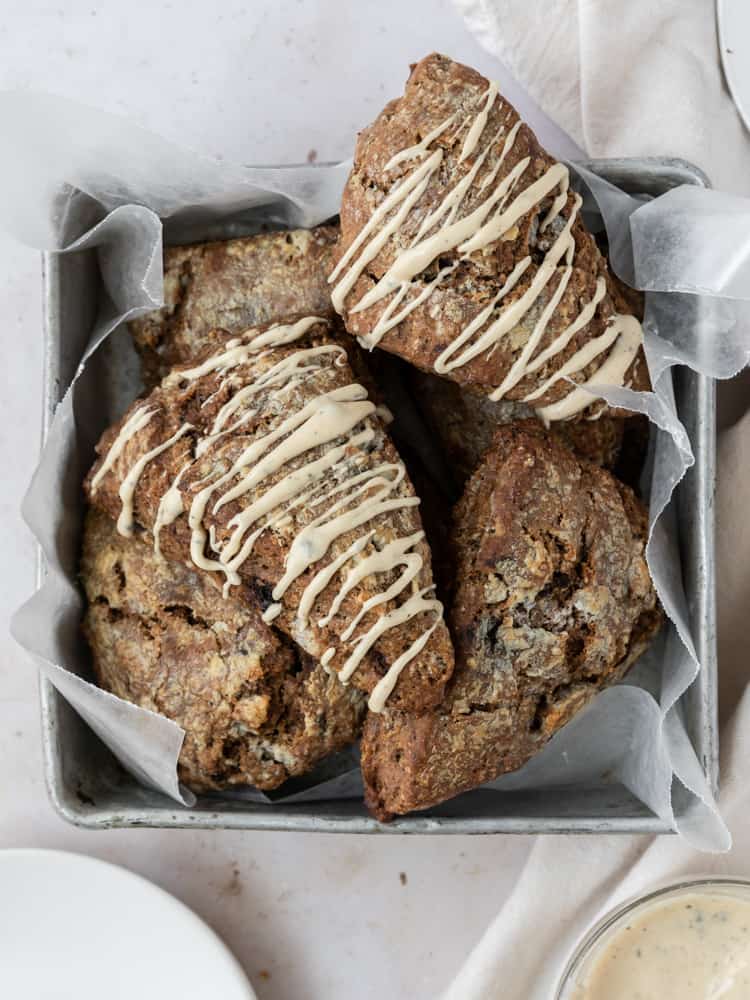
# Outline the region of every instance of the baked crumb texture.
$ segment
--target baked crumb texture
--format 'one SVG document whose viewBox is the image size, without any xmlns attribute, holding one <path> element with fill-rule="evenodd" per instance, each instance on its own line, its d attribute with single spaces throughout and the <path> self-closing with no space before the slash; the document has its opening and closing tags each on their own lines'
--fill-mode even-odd
<svg viewBox="0 0 750 1000">
<path fill-rule="evenodd" d="M 84 627 L 98 683 L 121 698 L 173 719 L 187 732 L 179 760 L 179 779 L 196 791 L 251 785 L 268 792 L 292 777 L 302 775 L 328 755 L 356 741 L 366 709 L 364 696 L 355 688 L 344 686 L 285 636 L 262 621 L 256 602 L 242 588 L 225 599 L 211 579 L 182 564 L 157 558 L 149 537 L 124 538 L 107 515 L 91 509 L 85 521 L 81 576 L 87 599 Z"/>
</svg>

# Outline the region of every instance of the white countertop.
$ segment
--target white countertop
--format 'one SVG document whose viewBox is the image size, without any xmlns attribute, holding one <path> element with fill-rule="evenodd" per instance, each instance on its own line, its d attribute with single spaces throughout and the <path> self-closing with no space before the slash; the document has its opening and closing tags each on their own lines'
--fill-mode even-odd
<svg viewBox="0 0 750 1000">
<path fill-rule="evenodd" d="M 39 254 L 0 236 L 0 326 L 6 368 L 0 426 L 0 462 L 3 469 L 0 602 L 0 761 L 0 847 L 41 846 L 93 854 L 143 873 L 190 905 L 222 935 L 244 965 L 262 1000 L 434 997 L 448 981 L 507 894 L 530 844 L 525 837 L 365 837 L 252 833 L 131 830 L 92 833 L 76 830 L 56 817 L 47 799 L 41 769 L 36 674 L 7 634 L 8 617 L 34 587 L 34 546 L 17 510 L 35 463 L 39 436 L 42 347 Z M 355 132 L 401 91 L 408 63 L 437 48 L 494 76 L 550 148 L 564 155 L 574 152 L 492 59 L 476 46 L 447 0 L 363 0 L 346 4 L 332 0 L 200 3 L 133 0 L 125 5 L 61 0 L 58 4 L 6 4 L 0 12 L 0 89 L 31 88 L 57 92 L 136 119 L 139 123 L 208 153 L 255 164 L 338 159 L 351 154 Z"/>
</svg>

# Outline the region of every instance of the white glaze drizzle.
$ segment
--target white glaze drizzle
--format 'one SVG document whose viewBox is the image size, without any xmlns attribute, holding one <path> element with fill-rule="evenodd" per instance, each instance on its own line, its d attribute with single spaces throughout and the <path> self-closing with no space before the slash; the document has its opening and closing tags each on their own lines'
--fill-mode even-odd
<svg viewBox="0 0 750 1000">
<path fill-rule="evenodd" d="M 151 409 L 146 405 L 142 405 L 135 410 L 123 425 L 96 473 L 91 481 L 91 490 L 92 494 L 96 492 L 104 476 L 110 471 L 130 440 L 134 436 L 148 424 L 157 411 L 156 409 Z"/>
<path fill-rule="evenodd" d="M 165 441 L 156 446 L 140 457 L 131 468 L 123 480 L 119 489 L 119 497 L 122 505 L 121 510 L 117 523 L 117 530 L 122 536 L 130 537 L 133 532 L 134 517 L 133 512 L 134 494 L 141 476 L 147 465 L 171 446 L 186 433 L 193 429 L 191 424 L 185 423 Z"/>
<path fill-rule="evenodd" d="M 283 610 L 281 603 L 272 603 L 263 613 L 261 617 L 265 624 L 269 624 L 274 621 Z"/>
<path fill-rule="evenodd" d="M 420 590 L 398 607 L 378 619 L 360 639 L 339 673 L 339 677 L 345 684 L 351 678 L 364 657 L 374 644 L 384 633 L 424 613 L 435 613 L 435 618 L 431 626 L 422 633 L 403 654 L 395 660 L 373 690 L 368 701 L 368 708 L 374 712 L 380 712 L 404 667 L 421 651 L 442 616 L 442 604 L 434 598 L 425 599 L 425 595 L 434 588 L 428 587 Z"/>
<path fill-rule="evenodd" d="M 578 331 L 588 324 L 593 317 L 599 304 L 606 294 L 606 280 L 600 276 L 597 280 L 597 284 L 594 296 L 583 308 L 576 319 L 558 335 L 556 339 L 544 350 L 538 353 L 527 365 L 527 372 L 533 373 L 543 366 L 547 361 L 565 348 Z"/>
<path fill-rule="evenodd" d="M 392 209 L 397 209 L 394 215 L 373 237 L 356 260 L 356 264 L 338 281 L 331 294 L 332 303 L 338 312 L 342 312 L 345 299 L 369 262 L 375 257 L 391 235 L 397 231 L 411 209 L 418 201 L 443 157 L 442 149 L 436 149 L 430 157 L 397 185 L 378 207 L 337 264 L 328 281 L 333 281 L 354 256 L 368 237 L 387 216 Z"/>
<path fill-rule="evenodd" d="M 447 119 L 441 123 L 418 143 L 406 149 L 397 152 L 387 163 L 384 169 L 389 171 L 402 162 L 417 158 L 423 154 L 431 144 L 436 139 L 456 120 L 457 114 L 456 112 Z"/>
<path fill-rule="evenodd" d="M 187 461 L 178 472 L 169 487 L 160 500 L 153 529 L 154 545 L 154 552 L 157 558 L 161 557 L 160 538 L 161 527 L 171 525 L 183 511 L 183 505 L 182 496 L 179 489 L 179 483 L 184 472 L 189 468 L 191 463 Z"/>
<path fill-rule="evenodd" d="M 210 357 L 201 364 L 189 369 L 172 371 L 164 380 L 164 385 L 169 386 L 191 381 L 216 371 L 225 372 L 248 361 L 251 356 L 256 354 L 264 348 L 272 348 L 288 344 L 302 337 L 314 324 L 323 323 L 327 325 L 325 320 L 315 316 L 303 318 L 291 325 L 275 325 L 248 340 L 237 338 L 227 341 L 222 351 Z"/>
<path fill-rule="evenodd" d="M 360 620 L 372 608 L 398 595 L 411 581 L 417 577 L 422 565 L 421 557 L 410 551 L 424 536 L 424 532 L 420 531 L 410 536 L 396 539 L 361 562 L 349 572 L 334 600 L 327 615 L 321 620 L 321 624 L 327 624 L 338 611 L 347 595 L 368 575 L 381 573 L 399 566 L 404 566 L 404 572 L 388 590 L 372 597 L 365 603 L 342 635 L 342 639 L 348 639 L 353 633 Z"/>
<path fill-rule="evenodd" d="M 387 672 L 378 682 L 374 688 L 368 700 L 368 709 L 376 714 L 382 712 L 389 697 L 403 669 L 426 645 L 442 617 L 442 606 L 438 600 L 422 601 L 424 611 L 437 611 L 436 616 L 432 625 L 420 635 L 404 653 L 392 664 Z"/>
<path fill-rule="evenodd" d="M 328 326 L 328 321 L 323 318 L 314 316 L 306 316 L 292 324 L 273 324 L 263 332 L 256 335 L 248 342 L 254 351 L 258 351 L 287 345 L 304 336 L 314 325 L 322 323 Z"/>
<path fill-rule="evenodd" d="M 305 504 L 310 511 L 319 506 L 323 512 L 299 530 L 289 546 L 283 575 L 272 591 L 273 601 L 261 616 L 268 625 L 285 611 L 284 596 L 296 579 L 325 557 L 334 542 L 386 513 L 417 506 L 418 497 L 393 495 L 407 474 L 401 461 L 365 468 L 366 449 L 377 433 L 371 419 L 377 410 L 362 386 L 354 383 L 323 392 L 291 412 L 284 408 L 266 433 L 252 440 L 232 462 L 222 461 L 219 450 L 212 471 L 191 486 L 191 499 L 186 506 L 182 490 L 183 473 L 225 436 L 255 415 L 263 393 L 275 401 L 292 385 L 330 365 L 340 364 L 346 353 L 335 344 L 295 350 L 264 369 L 246 386 L 225 374 L 300 337 L 319 319 L 312 317 L 290 327 L 275 327 L 258 336 L 233 339 L 201 364 L 168 376 L 165 384 L 185 386 L 212 373 L 222 376 L 219 390 L 232 392 L 193 451 L 196 457 L 181 468 L 160 500 L 154 524 L 154 546 L 158 553 L 160 529 L 186 513 L 191 531 L 190 554 L 196 567 L 225 574 L 225 589 L 240 582 L 240 570 L 264 530 L 291 523 L 291 511 Z M 327 612 L 317 624 L 322 628 L 330 624 L 353 589 L 367 577 L 399 573 L 389 585 L 362 603 L 342 626 L 338 645 L 327 647 L 322 660 L 327 668 L 340 647 L 351 644 L 339 676 L 347 683 L 375 642 L 387 632 L 425 613 L 434 619 L 396 659 L 371 694 L 371 702 L 380 712 L 404 667 L 422 650 L 442 617 L 442 606 L 424 587 L 375 620 L 360 636 L 355 633 L 367 615 L 377 608 L 395 600 L 415 585 L 423 566 L 423 557 L 415 550 L 425 535 L 421 531 L 377 545 L 373 554 L 361 556 L 378 534 L 373 526 L 317 571 L 304 589 L 295 611 L 294 626 L 304 629 L 320 595 L 339 573 L 345 574 Z M 122 482 L 119 530 L 132 531 L 133 499 L 138 482 L 146 465 L 193 428 L 185 423 L 176 433 L 137 459 Z M 129 440 L 155 413 L 139 408 L 124 425 L 102 467 L 110 468 Z M 217 539 L 215 525 L 204 526 L 206 513 L 238 501 L 241 509 L 228 522 L 229 535 Z M 282 474 L 288 464 L 323 446 L 323 454 Z M 251 490 L 256 497 L 249 505 L 242 502 Z M 270 476 L 275 480 L 263 489 Z"/>
<path fill-rule="evenodd" d="M 548 422 L 565 419 L 582 410 L 592 402 L 592 395 L 586 389 L 595 386 L 622 385 L 626 373 L 636 357 L 642 342 L 642 328 L 635 316 L 619 315 L 614 317 L 612 325 L 620 332 L 616 345 L 601 366 L 580 386 L 557 402 L 538 409 L 537 413 L 543 421 Z"/>
<path fill-rule="evenodd" d="M 361 420 L 375 409 L 369 401 L 361 402 L 366 396 L 366 390 L 358 385 L 349 385 L 324 394 L 310 401 L 301 409 L 284 420 L 272 431 L 251 443 L 240 455 L 229 469 L 193 496 L 188 518 L 191 531 L 191 557 L 196 565 L 203 570 L 224 572 L 233 585 L 239 584 L 238 562 L 222 551 L 222 561 L 206 557 L 204 553 L 207 535 L 202 522 L 209 502 L 216 491 L 227 484 L 246 468 L 254 466 L 241 481 L 220 497 L 214 509 L 241 496 L 262 481 L 265 477 L 302 452 L 339 436 L 335 420 L 325 421 L 331 414 L 331 404 L 338 402 L 349 403 L 358 409 L 353 413 L 344 405 L 333 412 L 348 422 L 350 430 L 354 416 Z M 296 368 L 295 355 L 286 358 L 289 371 Z M 252 550 L 244 545 L 241 552 L 245 560 Z M 323 356 L 331 353 L 319 347 L 317 353 Z M 299 481 L 299 476 L 292 472 L 295 486 Z M 285 435 L 289 435 L 289 439 L 278 444 Z"/>
<path fill-rule="evenodd" d="M 490 109 L 494 103 L 498 93 L 498 84 L 494 81 L 490 81 L 488 88 L 485 95 L 485 104 L 481 111 L 476 115 L 468 130 L 459 158 L 459 164 L 466 159 L 473 153 L 479 141 L 481 135 L 486 125 Z"/>
<path fill-rule="evenodd" d="M 522 123 L 518 120 L 506 135 L 509 114 L 481 148 L 490 113 L 498 97 L 497 83 L 492 82 L 481 96 L 479 109 L 465 117 L 447 140 L 453 144 L 466 129 L 458 160 L 459 165 L 474 158 L 465 174 L 449 189 L 437 207 L 426 215 L 409 245 L 397 248 L 389 269 L 349 308 L 355 315 L 389 298 L 369 333 L 359 338 L 370 349 L 421 305 L 459 264 L 504 238 L 513 238 L 518 221 L 556 192 L 539 229 L 542 233 L 560 216 L 569 200 L 569 172 L 563 164 L 554 163 L 544 174 L 517 191 L 531 159 L 522 157 L 498 183 L 497 174 L 514 145 Z M 556 358 L 594 317 L 607 289 L 603 278 L 598 278 L 595 293 L 561 334 L 540 351 L 548 327 L 572 277 L 575 249 L 572 229 L 582 201 L 576 194 L 568 216 L 524 294 L 506 306 L 501 305 L 532 264 L 530 256 L 520 260 L 490 303 L 469 323 L 439 355 L 434 366 L 437 373 L 445 375 L 487 352 L 489 357 L 511 331 L 515 331 L 538 302 L 555 276 L 558 280 L 530 334 L 503 381 L 488 395 L 498 402 L 522 380 Z M 430 147 L 459 118 L 456 111 L 415 145 L 394 154 L 384 168 L 386 172 L 407 161 L 418 161 L 412 171 L 398 180 L 361 229 L 330 275 L 333 305 L 339 312 L 367 267 L 391 238 L 397 236 L 443 162 L 444 149 Z M 582 372 L 581 358 L 587 356 L 590 363 L 606 355 L 586 384 L 604 384 L 604 378 L 622 381 L 634 354 L 637 324 L 639 344 L 643 334 L 637 321 L 622 323 L 617 315 L 604 336 L 596 338 L 597 350 L 575 353 L 576 367 L 566 363 L 543 384 L 549 389 L 563 377 Z M 571 417 L 592 403 L 591 395 L 572 388 L 563 401 L 540 409 L 539 414 L 546 421 Z M 435 261 L 448 253 L 458 255 L 452 263 L 440 266 L 434 279 L 415 281 Z M 489 194 L 464 215 L 459 212 L 473 188 Z M 479 179 L 487 157 L 505 136 L 494 165 Z M 545 393 L 537 390 L 523 401 L 538 399 Z"/>
<path fill-rule="evenodd" d="M 299 602 L 297 617 L 302 627 L 306 625 L 315 602 L 318 597 L 344 565 L 363 550 L 373 537 L 374 531 L 370 531 L 353 542 L 351 546 L 317 573 L 306 587 Z"/>
</svg>

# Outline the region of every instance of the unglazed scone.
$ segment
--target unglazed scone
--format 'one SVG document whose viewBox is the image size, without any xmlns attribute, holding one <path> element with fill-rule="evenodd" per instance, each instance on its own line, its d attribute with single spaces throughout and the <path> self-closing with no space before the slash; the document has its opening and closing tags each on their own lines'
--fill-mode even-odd
<svg viewBox="0 0 750 1000">
<path fill-rule="evenodd" d="M 261 612 L 245 589 L 224 597 L 213 579 L 182 564 L 156 557 L 149 539 L 120 536 L 113 521 L 101 512 L 89 511 L 85 523 L 80 575 L 88 602 L 83 625 L 98 683 L 117 696 L 172 719 L 186 731 L 179 759 L 179 778 L 195 791 L 250 785 L 266 791 L 276 788 L 289 778 L 305 774 L 323 758 L 357 740 L 366 709 L 364 696 L 354 688 L 345 686 L 261 619 Z"/>
<path fill-rule="evenodd" d="M 372 125 L 360 132 L 341 208 L 341 235 L 332 282 L 332 300 L 349 330 L 366 347 L 380 346 L 417 366 L 477 388 L 495 400 L 506 399 L 531 404 L 545 421 L 571 418 L 591 405 L 592 396 L 568 381 L 614 385 L 639 384 L 647 377 L 641 351 L 642 329 L 613 283 L 604 258 L 580 217 L 581 198 L 569 188 L 569 169 L 548 156 L 493 82 L 442 55 L 430 55 L 413 67 L 403 97 L 388 104 Z"/>
<path fill-rule="evenodd" d="M 325 319 L 333 316 L 327 277 L 333 265 L 332 251 L 339 231 L 336 226 L 320 226 L 311 230 L 280 231 L 224 241 L 166 248 L 164 255 L 164 307 L 130 323 L 131 335 L 142 358 L 145 384 L 152 386 L 176 364 L 187 362 L 204 348 L 208 336 L 218 327 L 234 335 L 250 327 L 285 320 L 296 315 L 316 315 Z"/>
<path fill-rule="evenodd" d="M 260 602 L 264 617 L 319 662 L 368 695 L 371 709 L 378 712 L 386 703 L 419 710 L 440 702 L 453 667 L 452 645 L 434 589 L 430 556 L 418 512 L 419 501 L 376 407 L 353 376 L 344 347 L 329 338 L 327 324 L 309 316 L 289 324 L 251 330 L 231 341 L 223 333 L 189 366 L 177 367 L 145 398 L 134 403 L 119 422 L 104 434 L 85 486 L 90 503 L 116 520 L 122 534 L 141 528 L 152 534 L 157 551 L 221 580 L 228 594 L 242 583 Z"/>
<path fill-rule="evenodd" d="M 501 427 L 482 465 L 472 476 L 454 517 L 457 588 L 449 618 L 456 648 L 456 668 L 444 702 L 432 712 L 412 713 L 389 710 L 367 719 L 362 744 L 362 767 L 369 807 L 381 818 L 429 807 L 521 766 L 598 691 L 620 678 L 648 645 L 662 620 L 644 556 L 647 514 L 630 489 L 593 464 L 578 458 L 560 441 L 532 422 Z"/>
</svg>

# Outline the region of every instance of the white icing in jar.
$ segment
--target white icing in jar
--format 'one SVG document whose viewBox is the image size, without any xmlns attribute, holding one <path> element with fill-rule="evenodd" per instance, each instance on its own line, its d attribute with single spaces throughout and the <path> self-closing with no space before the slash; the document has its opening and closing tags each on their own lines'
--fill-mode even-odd
<svg viewBox="0 0 750 1000">
<path fill-rule="evenodd" d="M 750 996 L 750 883 L 740 880 L 701 879 L 683 882 L 654 892 L 622 906 L 604 918 L 589 932 L 569 963 L 556 994 L 556 1000 L 721 1000 L 747 1000 Z"/>
</svg>

